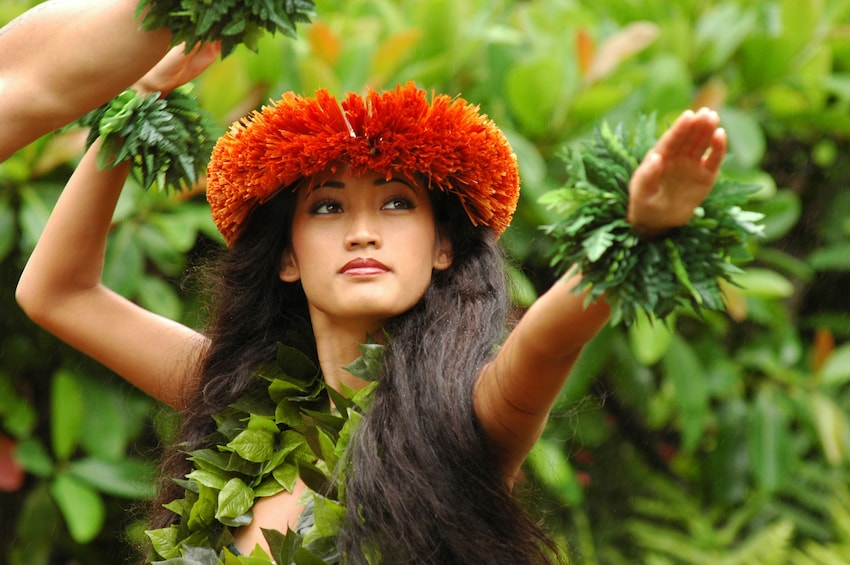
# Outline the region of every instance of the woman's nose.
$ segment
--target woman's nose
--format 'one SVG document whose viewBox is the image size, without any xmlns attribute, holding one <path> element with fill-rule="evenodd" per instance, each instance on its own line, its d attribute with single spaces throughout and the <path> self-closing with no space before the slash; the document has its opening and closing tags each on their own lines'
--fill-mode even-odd
<svg viewBox="0 0 850 565">
<path fill-rule="evenodd" d="M 347 249 L 352 249 L 360 247 L 380 247 L 381 242 L 380 231 L 378 224 L 378 219 L 369 214 L 358 214 L 353 216 L 346 238 L 345 244 Z"/>
</svg>

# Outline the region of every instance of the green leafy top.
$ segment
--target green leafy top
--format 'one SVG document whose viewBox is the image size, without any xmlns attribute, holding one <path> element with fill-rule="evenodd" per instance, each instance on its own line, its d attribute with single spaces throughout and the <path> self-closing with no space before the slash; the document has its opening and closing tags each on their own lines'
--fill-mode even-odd
<svg viewBox="0 0 850 565">
<path fill-rule="evenodd" d="M 187 52 L 200 42 L 205 43 L 218 40 L 222 41 L 222 57 L 226 57 L 238 44 L 243 44 L 250 49 L 256 51 L 259 38 L 265 30 L 272 33 L 279 31 L 287 36 L 295 37 L 297 23 L 309 23 L 316 5 L 310 0 L 140 0 L 137 10 L 138 15 L 145 14 L 142 26 L 146 30 L 165 28 L 171 30 L 173 46 L 185 42 Z"/>
<path fill-rule="evenodd" d="M 641 238 L 626 220 L 629 180 L 643 157 L 655 144 L 655 120 L 651 117 L 642 117 L 633 133 L 627 133 L 622 125 L 612 130 L 606 122 L 596 129 L 594 139 L 584 148 L 565 148 L 561 155 L 565 161 L 568 179 L 564 187 L 547 193 L 540 200 L 561 216 L 557 222 L 542 228 L 555 239 L 550 251 L 551 263 L 560 273 L 575 269 L 582 273 L 582 279 L 575 292 L 588 290 L 587 301 L 593 301 L 605 296 L 611 308 L 613 323 L 632 324 L 639 309 L 663 319 L 679 306 L 691 307 L 695 311 L 724 309 L 719 279 L 729 280 L 732 274 L 740 271 L 733 262 L 750 259 L 746 244 L 750 238 L 761 234 L 761 214 L 745 211 L 740 207 L 758 187 L 721 179 L 687 224 L 668 231 L 660 238 L 649 240 Z"/>
<path fill-rule="evenodd" d="M 192 93 L 192 84 L 187 84 L 176 89 L 164 98 L 157 91 L 146 97 L 129 88 L 109 102 L 91 112 L 79 120 L 80 125 L 91 128 L 86 144 L 91 145 L 99 136 L 101 143 L 97 158 L 98 165 L 102 170 L 129 161 L 134 165 L 133 171 L 146 190 L 155 184 L 160 188 L 184 189 L 193 185 L 205 169 L 215 140 L 217 127 L 209 114 L 202 110 Z"/>
<path fill-rule="evenodd" d="M 345 511 L 341 503 L 343 494 L 342 461 L 352 431 L 369 405 L 382 348 L 380 344 L 361 345 L 362 356 L 347 368 L 353 375 L 372 381 L 360 391 L 342 394 L 327 386 L 315 361 L 296 348 L 280 345 L 276 361 L 257 370 L 257 385 L 244 394 L 241 399 L 216 417 L 217 431 L 209 442 L 216 447 L 196 450 L 187 454 L 194 467 L 179 484 L 185 488 L 185 496 L 165 506 L 180 516 L 179 522 L 169 527 L 146 532 L 152 543 L 152 559 L 165 559 L 155 562 L 174 565 L 199 564 L 323 564 L 337 562 L 335 536 Z M 251 510 L 256 499 L 292 490 L 299 477 L 308 486 L 313 522 L 304 532 L 263 530 L 271 551 L 271 557 L 258 547 L 250 556 L 235 556 L 228 547 L 234 540 L 229 528 L 247 525 L 253 520 Z"/>
</svg>

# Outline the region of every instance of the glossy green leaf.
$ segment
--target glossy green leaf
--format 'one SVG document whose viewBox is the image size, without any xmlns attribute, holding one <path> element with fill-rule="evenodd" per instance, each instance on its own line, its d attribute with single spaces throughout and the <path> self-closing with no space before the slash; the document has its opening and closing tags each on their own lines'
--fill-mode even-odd
<svg viewBox="0 0 850 565">
<path fill-rule="evenodd" d="M 740 398 L 732 397 L 722 404 L 716 411 L 717 429 L 713 447 L 708 453 L 706 463 L 709 474 L 709 485 L 715 499 L 731 505 L 744 501 L 750 492 L 748 470 L 750 462 L 747 444 L 747 435 L 749 419 L 748 405 Z"/>
<path fill-rule="evenodd" d="M 674 399 L 680 422 L 682 434 L 682 449 L 686 452 L 692 452 L 701 441 L 708 418 L 708 400 L 705 371 L 692 347 L 684 339 L 674 336 L 662 361 L 663 370 L 666 378 L 673 384 L 674 392 Z"/>
<path fill-rule="evenodd" d="M 570 506 L 579 504 L 583 500 L 584 494 L 576 478 L 573 468 L 568 459 L 565 445 L 556 443 L 552 439 L 543 438 L 536 443 L 527 459 L 527 465 L 547 488 L 548 492 L 558 497 L 562 503 Z"/>
<path fill-rule="evenodd" d="M 721 114 L 722 124 L 728 133 L 730 157 L 741 167 L 747 169 L 755 167 L 763 159 L 766 149 L 766 138 L 761 126 L 752 114 L 732 108 L 724 108 Z"/>
<path fill-rule="evenodd" d="M 119 225 L 110 239 L 106 254 L 106 258 L 102 277 L 104 284 L 113 290 L 125 296 L 131 295 L 136 291 L 144 270 L 144 257 L 140 246 L 136 238 L 136 226 L 131 222 L 126 222 Z"/>
<path fill-rule="evenodd" d="M 4 522 L 4 527 L 10 528 L 14 525 L 15 540 L 19 546 L 26 548 L 23 558 L 17 561 L 11 560 L 10 565 L 22 565 L 39 564 L 48 565 L 51 551 L 58 530 L 63 528 L 62 519 L 56 505 L 51 498 L 50 489 L 47 483 L 40 483 L 27 493 L 15 518 L 15 524 Z M 7 555 L 11 555 L 13 551 L 9 551 Z"/>
<path fill-rule="evenodd" d="M 240 526 L 250 522 L 250 516 L 245 516 L 251 509 L 254 499 L 253 491 L 239 478 L 233 478 L 226 483 L 219 493 L 218 500 L 218 505 L 215 517 L 223 523 L 235 526 Z"/>
<path fill-rule="evenodd" d="M 54 470 L 54 464 L 48 452 L 39 440 L 35 438 L 27 438 L 18 442 L 14 452 L 14 458 L 27 472 L 40 477 L 48 477 Z"/>
<path fill-rule="evenodd" d="M 24 187 L 20 190 L 21 208 L 18 216 L 21 232 L 21 240 L 20 245 L 22 252 L 27 253 L 31 252 L 43 231 L 50 213 L 61 191 L 61 187 L 51 186 Z"/>
<path fill-rule="evenodd" d="M 8 198 L 0 197 L 0 261 L 4 260 L 14 247 L 16 243 L 17 229 L 15 213 Z"/>
<path fill-rule="evenodd" d="M 144 276 L 139 280 L 135 290 L 138 296 L 139 302 L 143 307 L 166 318 L 174 320 L 178 320 L 182 317 L 183 308 L 181 300 L 173 286 L 161 278 L 150 276 Z"/>
<path fill-rule="evenodd" d="M 631 350 L 640 363 L 649 366 L 653 365 L 663 358 L 673 339 L 674 333 L 671 327 L 675 326 L 675 322 L 672 318 L 665 321 L 650 318 L 642 310 L 636 314 L 635 324 L 628 328 L 629 341 Z"/>
<path fill-rule="evenodd" d="M 783 276 L 776 272 L 771 270 L 756 268 L 750 268 L 742 272 L 733 276 L 733 281 L 740 286 L 745 294 L 765 298 L 786 298 L 792 295 L 794 291 L 793 284 Z"/>
<path fill-rule="evenodd" d="M 506 87 L 509 101 L 513 110 L 525 128 L 537 135 L 542 134 L 551 127 L 551 115 L 561 98 L 567 78 L 563 71 L 564 67 L 557 56 L 543 56 L 512 68 L 507 78 Z"/>
<path fill-rule="evenodd" d="M 67 460 L 75 450 L 80 439 L 85 413 L 85 408 L 81 385 L 77 376 L 72 371 L 65 369 L 59 369 L 53 376 L 51 391 L 51 416 L 50 420 L 52 448 L 55 458 L 61 461 Z"/>
<path fill-rule="evenodd" d="M 0 369 L 0 427 L 13 436 L 22 439 L 29 437 L 37 424 L 38 418 L 35 407 L 24 398 L 20 396 L 16 390 L 10 375 Z"/>
<path fill-rule="evenodd" d="M 50 491 L 65 520 L 72 538 L 78 543 L 87 543 L 95 538 L 103 526 L 105 518 L 105 507 L 103 501 L 96 491 L 69 474 L 60 474 L 51 482 Z"/>
<path fill-rule="evenodd" d="M 128 457 L 115 461 L 108 461 L 101 459 L 89 457 L 71 462 L 66 469 L 69 474 L 80 481 L 99 491 L 119 497 L 135 499 L 145 499 L 150 498 L 156 493 L 156 473 L 154 464 L 149 461 Z"/>
<path fill-rule="evenodd" d="M 845 272 L 850 271 L 850 242 L 842 242 L 831 245 L 820 247 L 809 256 L 809 262 L 813 268 L 819 271 L 841 271 Z"/>
<path fill-rule="evenodd" d="M 827 386 L 840 386 L 850 382 L 850 344 L 845 344 L 833 350 L 822 366 L 819 371 L 818 377 L 821 383 Z"/>
<path fill-rule="evenodd" d="M 766 387 L 759 391 L 752 406 L 752 418 L 749 428 L 748 444 L 751 463 L 751 472 L 759 487 L 769 492 L 778 489 L 788 477 L 792 462 L 792 448 L 788 415 L 777 390 Z"/>
<path fill-rule="evenodd" d="M 752 208 L 764 214 L 764 241 L 773 241 L 785 235 L 799 222 L 802 212 L 802 203 L 799 196 L 790 190 L 779 190 L 767 200 L 753 204 Z"/>
<path fill-rule="evenodd" d="M 813 393 L 810 397 L 810 404 L 811 416 L 815 423 L 822 449 L 827 461 L 832 465 L 837 467 L 846 461 L 850 444 L 850 428 L 846 412 L 830 398 L 823 394 Z"/>
</svg>

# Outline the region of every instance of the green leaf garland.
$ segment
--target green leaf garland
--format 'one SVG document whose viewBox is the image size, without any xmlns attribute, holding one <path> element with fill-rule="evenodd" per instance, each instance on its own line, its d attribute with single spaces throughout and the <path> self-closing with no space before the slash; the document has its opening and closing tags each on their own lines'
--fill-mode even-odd
<svg viewBox="0 0 850 565">
<path fill-rule="evenodd" d="M 222 40 L 222 58 L 227 56 L 238 45 L 242 44 L 256 52 L 258 41 L 264 31 L 272 33 L 280 32 L 289 37 L 296 37 L 296 23 L 309 23 L 315 11 L 315 3 L 311 0 L 140 0 L 137 10 L 139 16 L 144 15 L 142 25 L 145 30 L 168 28 L 172 34 L 172 44 L 177 45 L 185 42 L 187 52 L 197 44 Z"/>
<path fill-rule="evenodd" d="M 145 190 L 155 185 L 160 188 L 185 189 L 195 184 L 204 170 L 217 135 L 214 120 L 199 105 L 196 98 L 191 94 L 192 86 L 188 83 L 162 98 L 159 92 L 144 96 L 131 89 L 126 90 L 111 101 L 80 119 L 80 125 L 91 128 L 86 144 L 91 145 L 99 136 L 101 143 L 97 158 L 98 166 L 103 170 L 128 161 L 134 165 L 133 170 Z"/>
<path fill-rule="evenodd" d="M 341 502 L 343 494 L 343 474 L 339 468 L 352 431 L 369 405 L 382 346 L 371 343 L 360 346 L 362 357 L 346 368 L 371 382 L 362 389 L 342 394 L 326 386 L 316 362 L 296 348 L 279 345 L 277 361 L 258 369 L 256 385 L 237 402 L 216 417 L 217 431 L 209 442 L 217 446 L 187 453 L 194 469 L 178 482 L 185 488 L 184 496 L 167 504 L 167 508 L 179 515 L 179 521 L 170 527 L 146 532 L 151 542 L 153 563 L 169 565 L 195 564 L 320 564 L 337 563 L 335 537 L 345 512 Z M 256 499 L 292 490 L 299 476 L 311 490 L 310 525 L 305 532 L 262 530 L 271 550 L 271 556 L 258 548 L 249 556 L 237 556 L 228 548 L 234 539 L 230 529 L 250 524 L 252 508 Z"/>
<path fill-rule="evenodd" d="M 747 242 L 762 233 L 761 214 L 743 210 L 741 206 L 758 188 L 729 180 L 720 180 L 686 225 L 670 230 L 657 239 L 642 239 L 626 220 L 629 180 L 643 157 L 655 144 L 655 118 L 643 116 L 633 132 L 626 132 L 622 124 L 613 130 L 604 122 L 596 131 L 592 141 L 582 148 L 565 148 L 561 155 L 566 164 L 567 180 L 565 185 L 544 195 L 540 201 L 560 215 L 559 221 L 542 228 L 555 239 L 550 249 L 551 263 L 561 274 L 574 269 L 582 272 L 582 279 L 575 292 L 588 291 L 587 300 L 592 301 L 604 296 L 611 308 L 613 323 L 632 324 L 639 309 L 661 320 L 680 307 L 689 307 L 695 311 L 724 309 L 719 281 L 741 271 L 734 263 L 750 259 Z"/>
</svg>

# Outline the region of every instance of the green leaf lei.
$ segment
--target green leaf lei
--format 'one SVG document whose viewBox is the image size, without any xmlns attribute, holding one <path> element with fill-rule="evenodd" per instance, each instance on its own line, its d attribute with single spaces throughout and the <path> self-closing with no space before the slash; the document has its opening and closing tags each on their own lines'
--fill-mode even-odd
<svg viewBox="0 0 850 565">
<path fill-rule="evenodd" d="M 654 117 L 643 117 L 633 133 L 627 133 L 622 125 L 613 129 L 604 122 L 596 131 L 593 140 L 584 148 L 565 148 L 561 155 L 565 162 L 568 179 L 564 187 L 551 191 L 542 197 L 540 201 L 561 215 L 558 221 L 542 228 L 556 240 L 550 249 L 551 263 L 561 274 L 575 268 L 582 273 L 582 279 L 575 292 L 588 291 L 587 301 L 593 301 L 605 295 L 612 312 L 612 323 L 632 324 L 639 309 L 657 318 L 664 318 L 680 306 L 690 307 L 696 312 L 724 309 L 719 279 L 728 280 L 741 270 L 733 262 L 751 259 L 746 244 L 750 238 L 762 234 L 761 214 L 743 210 L 741 206 L 758 187 L 728 180 L 720 180 L 686 225 L 670 230 L 657 239 L 642 239 L 626 220 L 629 180 L 642 159 L 656 142 Z"/>
<path fill-rule="evenodd" d="M 222 57 L 226 57 L 238 44 L 244 44 L 253 51 L 257 51 L 257 43 L 264 30 L 274 34 L 277 30 L 290 37 L 296 37 L 296 23 L 309 23 L 316 5 L 310 0 L 140 0 L 137 10 L 138 16 L 146 12 L 142 25 L 145 30 L 164 28 L 171 30 L 173 46 L 185 42 L 187 52 L 200 42 L 204 43 L 218 40 L 222 41 Z"/>
<path fill-rule="evenodd" d="M 326 386 L 322 374 L 313 360 L 296 348 L 280 345 L 276 361 L 257 370 L 257 384 L 236 403 L 215 417 L 217 431 L 210 441 L 216 447 L 191 451 L 187 455 L 194 467 L 179 484 L 185 488 L 185 496 L 168 503 L 166 507 L 180 516 L 179 522 L 169 527 L 146 532 L 152 544 L 151 560 L 157 564 L 180 565 L 249 565 L 278 564 L 319 565 L 337 562 L 335 538 L 345 510 L 342 506 L 344 455 L 352 431 L 368 407 L 376 384 L 374 380 L 383 347 L 376 343 L 361 345 L 361 357 L 345 369 L 358 377 L 372 382 L 358 392 L 341 394 Z M 258 547 L 248 556 L 235 555 L 229 548 L 234 539 L 230 529 L 250 524 L 252 517 L 251 510 L 256 499 L 292 490 L 299 476 L 309 488 L 314 522 L 305 532 L 263 530 L 271 551 L 271 556 Z"/>
<path fill-rule="evenodd" d="M 155 184 L 161 189 L 170 188 L 181 189 L 193 186 L 204 170 L 217 135 L 214 121 L 199 105 L 196 98 L 191 94 L 192 86 L 187 83 L 163 98 L 157 93 L 144 96 L 131 89 L 126 90 L 111 101 L 80 119 L 80 125 L 91 128 L 87 141 L 89 146 L 100 136 L 101 144 L 97 157 L 98 166 L 103 170 L 130 160 L 134 166 L 133 170 L 146 190 Z"/>
</svg>

